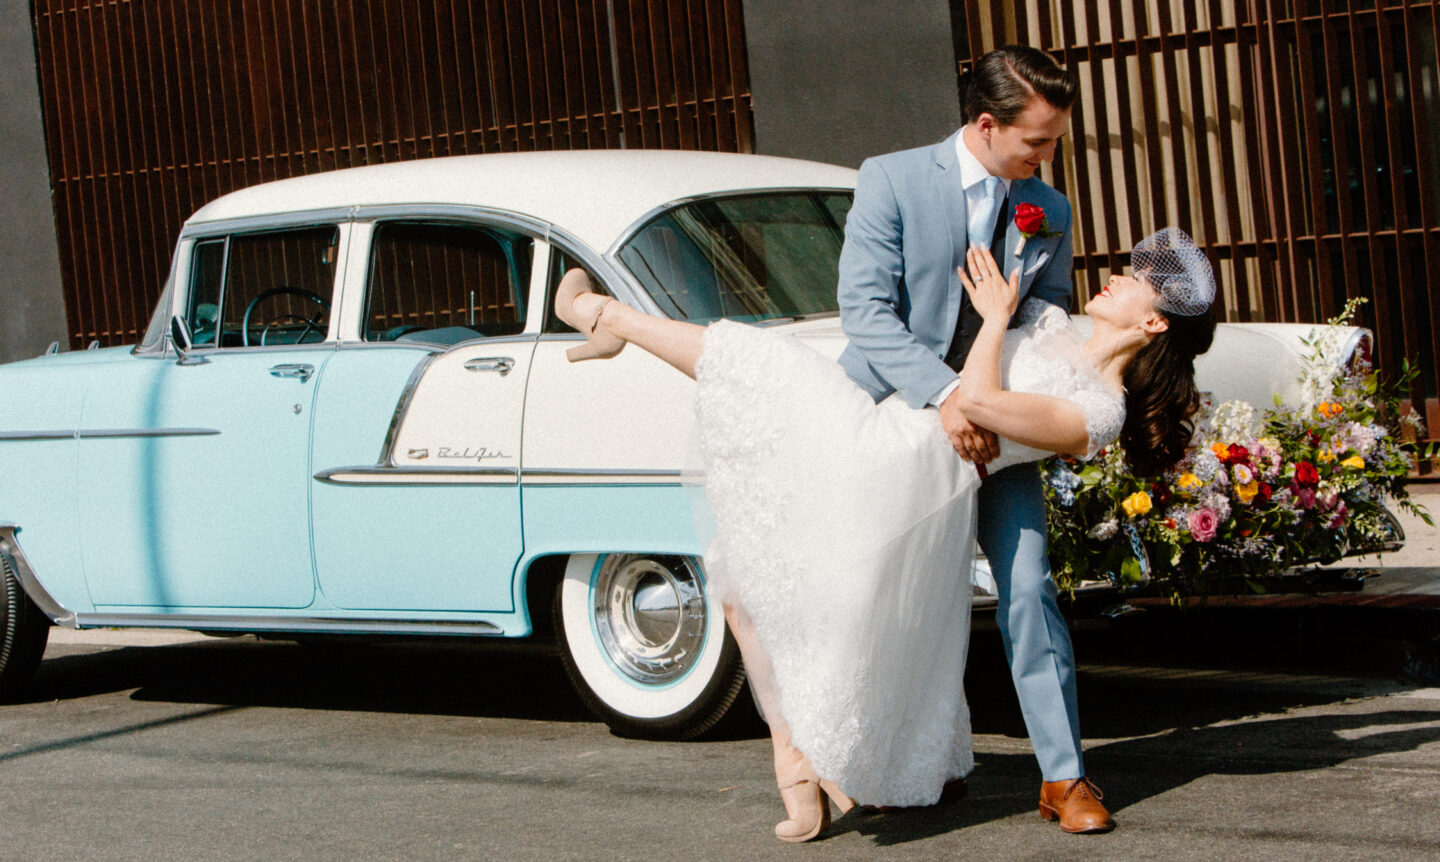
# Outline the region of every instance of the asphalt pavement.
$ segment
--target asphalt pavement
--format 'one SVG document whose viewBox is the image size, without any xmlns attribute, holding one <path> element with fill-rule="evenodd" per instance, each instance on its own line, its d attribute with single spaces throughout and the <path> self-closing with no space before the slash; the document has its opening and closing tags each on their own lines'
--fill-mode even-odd
<svg viewBox="0 0 1440 862">
<path fill-rule="evenodd" d="M 0 859 L 208 860 L 212 859 L 791 860 L 1104 858 L 1109 859 L 1440 859 L 1440 685 L 1402 660 L 1425 629 L 1325 628 L 1308 608 L 1147 612 L 1076 629 L 1087 765 L 1121 826 L 1108 836 L 1067 836 L 1035 814 L 1038 777 L 995 632 L 981 625 L 975 636 L 967 685 L 974 715 L 978 764 L 967 797 L 926 809 L 840 817 L 819 842 L 781 846 L 769 832 L 783 813 L 767 765 L 768 744 L 757 730 L 717 742 L 660 743 L 618 739 L 583 710 L 552 653 L 497 643 L 301 644 L 130 631 L 55 632 L 31 699 L 0 707 L 0 809 L 6 813 Z M 1440 584 L 1435 558 L 1391 558 L 1377 583 Z M 1424 529 L 1411 533 L 1412 548 L 1435 539 Z"/>
</svg>

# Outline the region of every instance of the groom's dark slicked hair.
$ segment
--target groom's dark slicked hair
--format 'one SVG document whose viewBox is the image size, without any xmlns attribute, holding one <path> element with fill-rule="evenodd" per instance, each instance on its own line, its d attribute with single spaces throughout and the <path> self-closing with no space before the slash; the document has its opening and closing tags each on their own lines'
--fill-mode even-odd
<svg viewBox="0 0 1440 862">
<path fill-rule="evenodd" d="M 1068 109 L 1072 107 L 1078 95 L 1078 81 L 1075 75 L 1059 66 L 1049 55 L 1035 48 L 1017 45 L 1008 45 L 989 52 L 980 58 L 970 72 L 963 76 L 961 97 L 962 123 L 969 123 L 984 113 L 991 113 L 1001 125 L 1012 125 L 1035 95 L 1057 108 Z"/>
</svg>

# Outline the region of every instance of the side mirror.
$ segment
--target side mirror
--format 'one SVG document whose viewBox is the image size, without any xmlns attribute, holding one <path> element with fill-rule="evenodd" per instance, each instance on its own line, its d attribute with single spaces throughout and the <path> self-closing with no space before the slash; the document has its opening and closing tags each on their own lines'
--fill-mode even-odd
<svg viewBox="0 0 1440 862">
<path fill-rule="evenodd" d="M 190 354 L 193 344 L 188 324 L 183 316 L 177 314 L 171 319 L 170 331 L 171 341 L 178 355 L 177 364 L 182 365 L 192 365 L 209 363 L 208 357 L 192 357 Z"/>
</svg>

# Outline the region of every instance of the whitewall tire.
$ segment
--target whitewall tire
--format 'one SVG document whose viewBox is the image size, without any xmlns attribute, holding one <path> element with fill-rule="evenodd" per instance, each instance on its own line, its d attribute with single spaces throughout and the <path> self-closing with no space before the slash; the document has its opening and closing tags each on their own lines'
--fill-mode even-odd
<svg viewBox="0 0 1440 862">
<path fill-rule="evenodd" d="M 566 669 L 582 700 L 618 734 L 638 738 L 685 740 L 703 735 L 746 704 L 737 705 L 746 680 L 736 644 L 726 628 L 718 602 L 711 601 L 699 561 L 690 557 L 656 554 L 589 554 L 570 557 L 555 600 L 556 625 Z"/>
</svg>

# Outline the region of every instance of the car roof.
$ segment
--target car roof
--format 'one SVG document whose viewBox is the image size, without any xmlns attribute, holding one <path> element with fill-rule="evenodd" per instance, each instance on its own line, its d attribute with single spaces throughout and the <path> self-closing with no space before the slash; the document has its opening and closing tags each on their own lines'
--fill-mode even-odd
<svg viewBox="0 0 1440 862">
<path fill-rule="evenodd" d="M 853 169 L 810 161 L 755 155 L 663 150 L 588 150 L 470 155 L 397 162 L 319 173 L 256 185 L 223 196 L 200 208 L 186 225 L 241 218 L 259 218 L 305 210 L 324 210 L 356 206 L 429 205 L 479 206 L 524 214 L 565 230 L 599 251 L 606 251 L 627 227 L 658 207 L 689 197 L 738 191 L 792 188 L 854 188 L 856 173 Z"/>
</svg>

